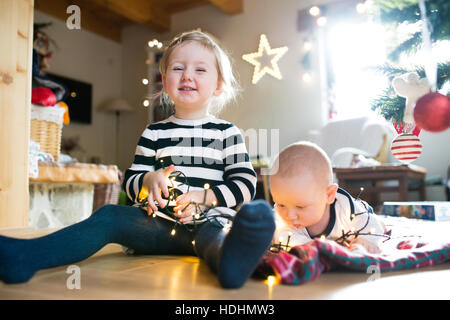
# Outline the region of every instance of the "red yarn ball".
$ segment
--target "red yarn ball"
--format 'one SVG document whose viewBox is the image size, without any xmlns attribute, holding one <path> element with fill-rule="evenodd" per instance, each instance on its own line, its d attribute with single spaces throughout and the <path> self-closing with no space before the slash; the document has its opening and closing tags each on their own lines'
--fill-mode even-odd
<svg viewBox="0 0 450 320">
<path fill-rule="evenodd" d="M 32 103 L 35 104 L 45 106 L 53 106 L 56 104 L 57 100 L 55 95 L 51 89 L 44 87 L 37 87 L 32 89 Z"/>
<path fill-rule="evenodd" d="M 448 97 L 437 92 L 432 92 L 427 94 L 426 94 L 416 101 L 416 105 L 414 109 L 414 119 L 417 125 L 427 131 L 434 132 L 440 132 L 446 130 L 450 125 L 450 100 Z"/>
</svg>

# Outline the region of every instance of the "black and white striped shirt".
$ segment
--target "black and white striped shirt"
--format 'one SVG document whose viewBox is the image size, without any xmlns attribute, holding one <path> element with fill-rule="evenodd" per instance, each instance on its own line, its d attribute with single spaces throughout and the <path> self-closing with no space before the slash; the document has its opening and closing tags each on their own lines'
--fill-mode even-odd
<svg viewBox="0 0 450 320">
<path fill-rule="evenodd" d="M 207 182 L 218 199 L 217 206 L 231 208 L 253 199 L 256 189 L 256 174 L 251 164 L 241 132 L 234 124 L 209 115 L 204 118 L 196 120 L 190 120 L 180 119 L 172 116 L 165 120 L 151 124 L 145 129 L 138 142 L 134 160 L 132 165 L 125 173 L 123 187 L 128 196 L 134 203 L 138 203 L 138 197 L 143 184 L 143 179 L 146 172 L 151 171 L 174 164 L 176 170 L 181 172 L 188 178 L 189 190 L 203 190 Z M 179 184 L 179 188 L 183 193 L 187 191 L 187 186 Z M 178 183 L 182 180 L 177 178 Z"/>
</svg>

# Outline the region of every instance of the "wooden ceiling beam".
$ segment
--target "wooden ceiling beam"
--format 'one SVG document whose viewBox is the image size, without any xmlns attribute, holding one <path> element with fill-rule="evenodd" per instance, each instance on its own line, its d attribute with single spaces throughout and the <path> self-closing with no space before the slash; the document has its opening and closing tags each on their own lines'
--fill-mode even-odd
<svg viewBox="0 0 450 320">
<path fill-rule="evenodd" d="M 129 0 L 125 1 L 121 0 L 92 0 L 95 2 L 102 5 L 107 9 L 132 21 L 139 24 L 145 25 L 158 32 L 166 32 L 170 30 L 170 16 L 162 8 L 157 5 L 157 2 L 153 2 L 148 0 Z"/>
<path fill-rule="evenodd" d="M 89 8 L 84 6 L 82 0 L 81 2 L 64 0 L 35 0 L 34 8 L 42 12 L 52 16 L 65 22 L 69 17 L 71 15 L 66 13 L 67 7 L 72 4 L 76 4 L 80 6 L 81 16 L 81 29 L 85 29 L 114 41 L 121 43 L 121 26 L 110 22 L 99 19 L 99 17 L 89 10 Z"/>
<path fill-rule="evenodd" d="M 215 5 L 218 8 L 225 13 L 229 15 L 233 15 L 238 14 L 243 12 L 243 0 L 208 0 L 211 4 Z"/>
</svg>

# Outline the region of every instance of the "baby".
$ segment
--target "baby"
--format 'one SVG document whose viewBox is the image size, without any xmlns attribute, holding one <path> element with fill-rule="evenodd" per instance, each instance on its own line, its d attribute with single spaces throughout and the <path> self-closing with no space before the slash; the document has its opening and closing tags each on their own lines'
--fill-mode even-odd
<svg viewBox="0 0 450 320">
<path fill-rule="evenodd" d="M 276 229 L 273 242 L 278 243 L 281 236 L 285 245 L 289 237 L 289 246 L 300 245 L 311 241 L 317 237 L 323 237 L 334 240 L 352 249 L 374 253 L 380 253 L 380 244 L 386 231 L 385 225 L 373 212 L 372 208 L 360 199 L 354 199 L 344 190 L 334 183 L 330 161 L 326 153 L 315 144 L 308 142 L 299 142 L 290 145 L 281 151 L 274 163 L 271 170 L 270 181 L 271 194 L 275 204 L 274 208 L 276 213 Z"/>
</svg>

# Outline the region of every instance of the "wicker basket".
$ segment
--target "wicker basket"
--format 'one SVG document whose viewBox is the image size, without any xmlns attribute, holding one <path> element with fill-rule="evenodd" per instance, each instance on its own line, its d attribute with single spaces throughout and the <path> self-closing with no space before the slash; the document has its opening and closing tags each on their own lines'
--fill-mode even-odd
<svg viewBox="0 0 450 320">
<path fill-rule="evenodd" d="M 31 131 L 30 136 L 31 140 L 35 141 L 40 143 L 40 151 L 46 152 L 51 154 L 56 162 L 58 162 L 60 153 L 62 129 L 62 120 L 63 113 L 60 108 L 52 107 L 42 107 L 38 107 L 32 106 L 32 108 L 38 108 L 40 114 L 44 113 L 44 117 L 48 117 L 48 120 L 43 120 L 42 115 L 36 116 L 32 111 L 31 122 Z M 60 117 L 61 121 L 59 121 Z"/>
</svg>

